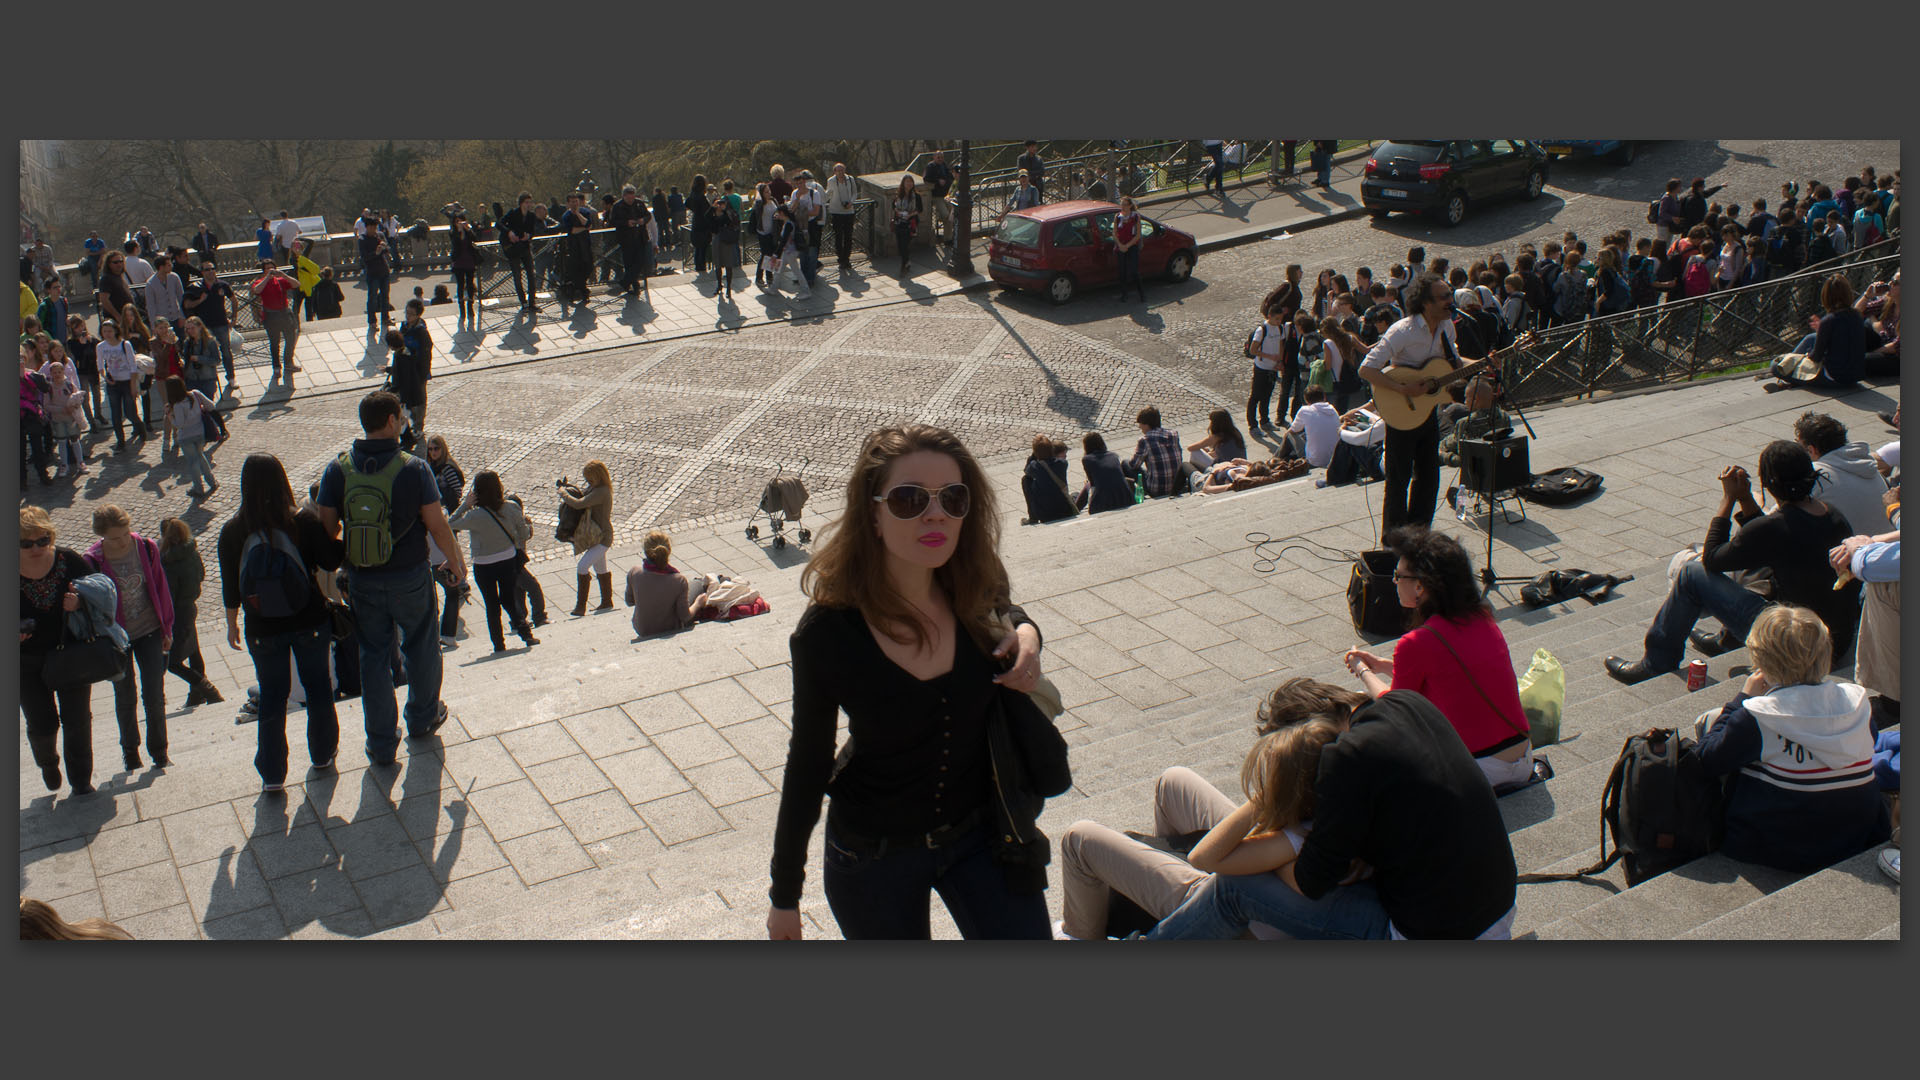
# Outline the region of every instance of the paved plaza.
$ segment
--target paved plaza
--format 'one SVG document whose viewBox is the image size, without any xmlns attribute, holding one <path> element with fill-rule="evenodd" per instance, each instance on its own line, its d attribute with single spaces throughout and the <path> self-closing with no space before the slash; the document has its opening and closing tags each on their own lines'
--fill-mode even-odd
<svg viewBox="0 0 1920 1080">
<path fill-rule="evenodd" d="M 1184 762 L 1230 790 L 1258 696 L 1286 674 L 1337 677 L 1337 650 L 1355 641 L 1345 607 L 1346 564 L 1251 546 L 1248 533 L 1303 538 L 1341 552 L 1372 546 L 1377 488 L 1314 489 L 1309 478 L 1233 496 L 1187 497 L 1054 526 L 1020 527 L 1019 471 L 1032 437 L 1098 431 L 1128 454 L 1138 408 L 1155 404 L 1191 442 L 1212 407 L 1243 411 L 1246 370 L 1231 334 L 1289 252 L 1281 239 L 1204 255 L 1194 283 L 1159 287 L 1146 309 L 1093 295 L 1066 309 L 961 284 L 925 266 L 907 283 L 876 273 L 841 286 L 824 267 L 815 307 L 762 310 L 749 280 L 730 326 L 704 283 L 657 286 L 643 327 L 636 306 L 613 303 L 577 320 L 549 319 L 467 342 L 438 314 L 429 429 L 445 435 L 468 475 L 494 468 L 533 512 L 535 565 L 555 617 L 537 648 L 489 655 L 477 600 L 464 614 L 472 633 L 444 658 L 452 720 L 435 739 L 405 743 L 398 769 L 366 768 L 358 702 L 342 703 L 340 772 L 304 773 L 301 710 L 288 716 L 294 767 L 284 796 L 262 796 L 251 762 L 255 729 L 235 716 L 253 675 L 246 654 L 226 648 L 210 536 L 201 542 L 211 575 L 199 609 L 202 650 L 227 703 L 171 712 L 172 768 L 117 772 L 111 692 L 94 696 L 95 796 L 47 794 L 20 739 L 21 892 L 53 902 L 67 919 L 104 915 L 143 938 L 764 938 L 767 863 L 791 715 L 787 636 L 806 604 L 797 584 L 806 553 L 742 535 L 763 485 L 779 469 L 802 476 L 813 495 L 804 522 L 818 531 L 837 513 L 847 466 L 867 431 L 914 420 L 952 427 L 985 462 L 1000 505 L 1014 590 L 1046 634 L 1045 667 L 1064 694 L 1077 783 L 1040 822 L 1052 837 L 1081 816 L 1142 828 L 1153 775 Z M 1504 575 L 1571 566 L 1640 574 L 1640 597 L 1657 594 L 1666 556 L 1700 537 L 1725 462 L 1747 462 L 1818 401 L 1870 440 L 1898 390 L 1863 388 L 1838 400 L 1761 392 L 1748 378 L 1536 411 L 1535 471 L 1578 463 L 1608 477 L 1601 499 L 1501 528 L 1495 563 Z M 26 491 L 53 514 L 64 544 L 85 547 L 92 504 L 117 501 L 150 536 L 170 513 L 205 534 L 235 513 L 239 464 L 250 451 L 277 453 L 299 489 L 359 433 L 355 409 L 372 373 L 362 324 L 303 338 L 303 389 L 292 400 L 247 387 L 217 464 L 222 490 L 196 506 L 156 443 L 136 454 L 97 446 L 94 471 L 78 485 Z M 624 609 L 572 620 L 572 550 L 553 541 L 553 481 L 597 457 L 613 471 L 616 579 L 635 561 L 645 529 L 669 527 L 680 569 L 746 577 L 772 602 L 769 615 L 636 642 Z M 820 888 L 818 830 L 801 908 L 809 936 L 837 936 Z M 1555 749 L 1562 772 L 1612 756 L 1605 738 Z M 1554 632 L 1552 621 L 1507 627 L 1516 660 Z M 1565 791 L 1589 843 L 1588 792 Z M 1484 556 L 1484 543 L 1443 513 L 1441 522 Z M 1613 646 L 1632 647 L 1640 628 L 1620 625 Z M 937 904 L 935 936 L 957 936 Z M 1048 902 L 1060 912 L 1057 851 Z"/>
</svg>

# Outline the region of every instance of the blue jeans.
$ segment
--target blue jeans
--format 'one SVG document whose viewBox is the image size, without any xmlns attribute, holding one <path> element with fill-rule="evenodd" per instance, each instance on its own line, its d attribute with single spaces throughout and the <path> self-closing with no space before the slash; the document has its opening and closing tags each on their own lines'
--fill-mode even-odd
<svg viewBox="0 0 1920 1080">
<path fill-rule="evenodd" d="M 801 259 L 801 272 L 810 288 L 816 281 L 818 268 L 820 264 L 819 255 L 819 250 L 817 246 L 800 246 L 799 251 Z"/>
<path fill-rule="evenodd" d="M 1224 173 L 1226 168 L 1224 162 L 1224 147 L 1208 147 L 1207 152 L 1212 160 L 1212 172 L 1208 179 L 1208 187 L 1216 187 L 1221 195 L 1225 196 L 1224 179 Z"/>
<path fill-rule="evenodd" d="M 207 324 L 207 329 L 217 343 L 228 383 L 230 386 L 235 377 L 230 326 L 223 324 L 218 326 Z"/>
<path fill-rule="evenodd" d="M 1707 571 L 1697 558 L 1684 565 L 1645 637 L 1645 660 L 1654 671 L 1665 672 L 1675 670 L 1683 657 L 1688 635 L 1702 614 L 1712 614 L 1736 639 L 1744 639 L 1753 622 L 1768 603 L 1766 599 L 1740 585 L 1723 574 Z"/>
<path fill-rule="evenodd" d="M 394 761 L 399 743 L 398 721 L 391 663 L 393 643 L 397 635 L 408 675 L 407 726 L 410 737 L 422 734 L 438 715 L 443 660 L 439 649 L 437 604 L 429 567 L 424 563 L 409 571 L 373 574 L 362 571 L 350 575 L 349 599 L 357 624 L 363 706 L 368 760 L 381 765 Z"/>
<path fill-rule="evenodd" d="M 1149 940 L 1230 939 L 1242 937 L 1251 922 L 1266 923 L 1298 939 L 1388 939 L 1388 919 L 1372 883 L 1364 882 L 1334 888 L 1318 900 L 1309 899 L 1272 873 L 1245 875 L 1212 875 L 1192 891 L 1185 902 L 1143 937 Z"/>
<path fill-rule="evenodd" d="M 311 628 L 259 636 L 249 634 L 247 644 L 260 688 L 257 729 L 258 747 L 254 763 L 264 783 L 285 783 L 289 752 L 285 727 L 293 667 L 297 668 L 306 697 L 307 737 L 310 761 L 317 766 L 332 760 L 337 750 L 339 734 L 332 684 L 328 675 L 329 623 L 323 623 Z"/>
<path fill-rule="evenodd" d="M 204 432 L 180 432 L 176 444 L 183 454 L 188 477 L 196 490 L 206 490 L 201 487 L 202 481 L 208 489 L 217 484 L 211 464 L 205 453 Z"/>
<path fill-rule="evenodd" d="M 838 833 L 830 816 L 827 824 L 824 887 L 831 910 L 845 939 L 929 940 L 929 890 L 938 892 L 965 939 L 1048 939 L 1051 935 L 1044 894 L 1015 894 L 1008 890 L 1004 872 L 990 855 L 987 826 L 976 827 L 945 847 L 929 848 L 924 843 L 891 849 L 880 855 L 856 853 Z"/>
<path fill-rule="evenodd" d="M 1316 171 L 1316 182 L 1322 185 L 1330 185 L 1331 171 L 1331 153 L 1315 150 L 1312 154 L 1312 164 Z"/>
</svg>

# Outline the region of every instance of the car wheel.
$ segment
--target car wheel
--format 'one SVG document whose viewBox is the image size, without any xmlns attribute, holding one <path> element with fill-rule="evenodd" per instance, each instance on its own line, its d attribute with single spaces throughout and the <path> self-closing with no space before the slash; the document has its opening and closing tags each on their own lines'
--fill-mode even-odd
<svg viewBox="0 0 1920 1080">
<path fill-rule="evenodd" d="M 1183 249 L 1172 254 L 1166 263 L 1165 276 L 1169 281 L 1176 283 L 1184 282 L 1190 278 L 1194 265 L 1194 255 L 1190 252 Z"/>
<path fill-rule="evenodd" d="M 1525 198 L 1529 200 L 1535 199 L 1542 193 L 1544 186 L 1544 172 L 1536 168 L 1528 174 L 1524 194 Z"/>
<path fill-rule="evenodd" d="M 1622 166 L 1629 165 L 1634 161 L 1637 150 L 1637 145 L 1634 141 L 1626 140 L 1612 153 L 1612 159 L 1615 163 Z"/>
<path fill-rule="evenodd" d="M 1062 305 L 1068 303 L 1076 293 L 1076 282 L 1070 273 L 1058 273 L 1050 281 L 1047 290 L 1047 296 L 1055 305 Z"/>
<path fill-rule="evenodd" d="M 1449 226 L 1456 226 L 1465 220 L 1467 209 L 1467 198 L 1463 190 L 1455 190 L 1449 194 L 1443 209 L 1444 222 Z"/>
</svg>

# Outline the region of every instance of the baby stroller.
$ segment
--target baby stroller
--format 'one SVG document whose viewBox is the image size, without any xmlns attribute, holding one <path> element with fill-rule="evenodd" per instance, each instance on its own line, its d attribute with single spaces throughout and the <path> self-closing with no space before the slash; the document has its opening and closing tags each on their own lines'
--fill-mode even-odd
<svg viewBox="0 0 1920 1080">
<path fill-rule="evenodd" d="M 786 475 L 782 463 L 776 467 L 776 474 L 767 484 L 757 505 L 758 513 L 751 516 L 744 533 L 749 540 L 756 541 L 760 538 L 760 527 L 757 521 L 758 514 L 765 514 L 771 529 L 773 546 L 776 550 L 783 549 L 787 543 L 783 527 L 790 521 L 798 526 L 799 517 L 808 497 L 808 491 L 798 475 Z M 800 525 L 797 529 L 797 539 L 800 544 L 811 543 L 812 531 Z M 803 458 L 801 473 L 810 465 L 810 458 Z"/>
</svg>

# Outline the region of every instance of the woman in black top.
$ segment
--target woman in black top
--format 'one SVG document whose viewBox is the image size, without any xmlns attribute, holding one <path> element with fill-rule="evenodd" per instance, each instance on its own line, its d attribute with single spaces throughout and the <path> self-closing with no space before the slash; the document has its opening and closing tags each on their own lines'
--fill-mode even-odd
<svg viewBox="0 0 1920 1080">
<path fill-rule="evenodd" d="M 31 752 L 49 790 L 57 791 L 62 781 L 57 741 L 64 731 L 64 755 L 73 797 L 92 793 L 91 684 L 54 691 L 40 677 L 48 657 L 61 639 L 61 622 L 81 604 L 70 583 L 93 572 L 79 552 L 55 544 L 55 527 L 45 509 L 28 505 L 19 510 L 20 562 L 20 700 Z"/>
<path fill-rule="evenodd" d="M 696 275 L 706 272 L 708 251 L 707 246 L 711 234 L 710 221 L 710 197 L 707 193 L 708 183 L 703 174 L 698 174 L 693 177 L 686 201 L 693 251 L 694 271 Z"/>
<path fill-rule="evenodd" d="M 476 278 L 478 235 L 464 214 L 456 214 L 452 217 L 450 237 L 451 264 L 461 320 L 477 320 L 478 288 Z"/>
<path fill-rule="evenodd" d="M 344 548 L 310 511 L 298 513 L 282 463 L 272 454 L 256 453 L 244 460 L 241 475 L 241 506 L 219 533 L 217 551 L 230 648 L 242 648 L 241 609 L 246 608 L 245 638 L 259 685 L 257 732 L 258 747 L 254 763 L 267 793 L 282 791 L 289 765 L 285 725 L 292 666 L 296 665 L 306 697 L 307 737 L 310 761 L 315 772 L 333 769 L 339 734 L 328 664 L 331 624 L 325 599 L 312 579 L 315 569 L 334 570 L 341 566 Z M 266 543 L 295 549 L 309 581 L 304 605 L 288 616 L 263 613 L 261 582 L 251 582 L 252 596 L 241 586 L 240 573 L 247 542 L 257 534 Z"/>
<path fill-rule="evenodd" d="M 1027 507 L 1029 522 L 1044 523 L 1076 516 L 1079 511 L 1071 496 L 1067 478 L 1066 446 L 1043 435 L 1036 437 L 1032 445 L 1032 453 L 1025 463 L 1021 484 Z"/>
<path fill-rule="evenodd" d="M 205 568 L 189 526 L 182 519 L 170 517 L 162 520 L 160 548 L 162 567 L 173 604 L 172 642 L 167 655 L 167 671 L 186 681 L 191 689 L 183 707 L 190 708 L 203 703 L 216 703 L 225 700 L 220 692 L 206 677 L 206 668 L 197 633 L 197 602 L 202 590 Z"/>
<path fill-rule="evenodd" d="M 800 899 L 806 852 L 824 793 L 833 795 L 826 828 L 825 893 L 845 938 L 929 938 L 929 891 L 938 890 L 965 937 L 1048 938 L 1043 876 L 1002 845 L 1031 845 L 1032 818 L 1011 810 L 1020 805 L 1037 814 L 1038 797 L 1056 784 L 1042 779 L 1031 791 L 988 744 L 998 696 L 1032 689 L 1039 676 L 1039 632 L 1008 599 L 1008 580 L 997 551 L 998 521 L 990 488 L 977 462 L 950 431 L 916 425 L 877 431 L 865 441 L 849 482 L 845 514 L 802 574 L 802 588 L 813 599 L 790 638 L 794 687 L 792 731 L 774 843 L 769 934 L 775 940 L 801 937 Z M 835 760 L 836 716 L 843 708 L 848 716 L 849 744 Z M 1012 670 L 996 676 L 995 657 L 1013 657 Z M 1061 753 L 1059 735 L 1037 719 Z"/>
<path fill-rule="evenodd" d="M 716 298 L 724 295 L 730 298 L 733 292 L 735 273 L 740 264 L 740 222 L 729 201 L 723 195 L 716 195 L 711 204 L 708 222 L 713 239 L 712 244 L 713 265 L 716 278 Z"/>
<path fill-rule="evenodd" d="M 98 366 L 96 350 L 99 342 L 88 331 L 84 317 L 70 314 L 68 321 L 69 336 L 66 342 L 67 351 L 77 371 L 81 386 L 85 389 L 84 412 L 90 427 L 95 430 L 106 430 L 107 409 L 103 398 L 102 381 Z"/>
</svg>

